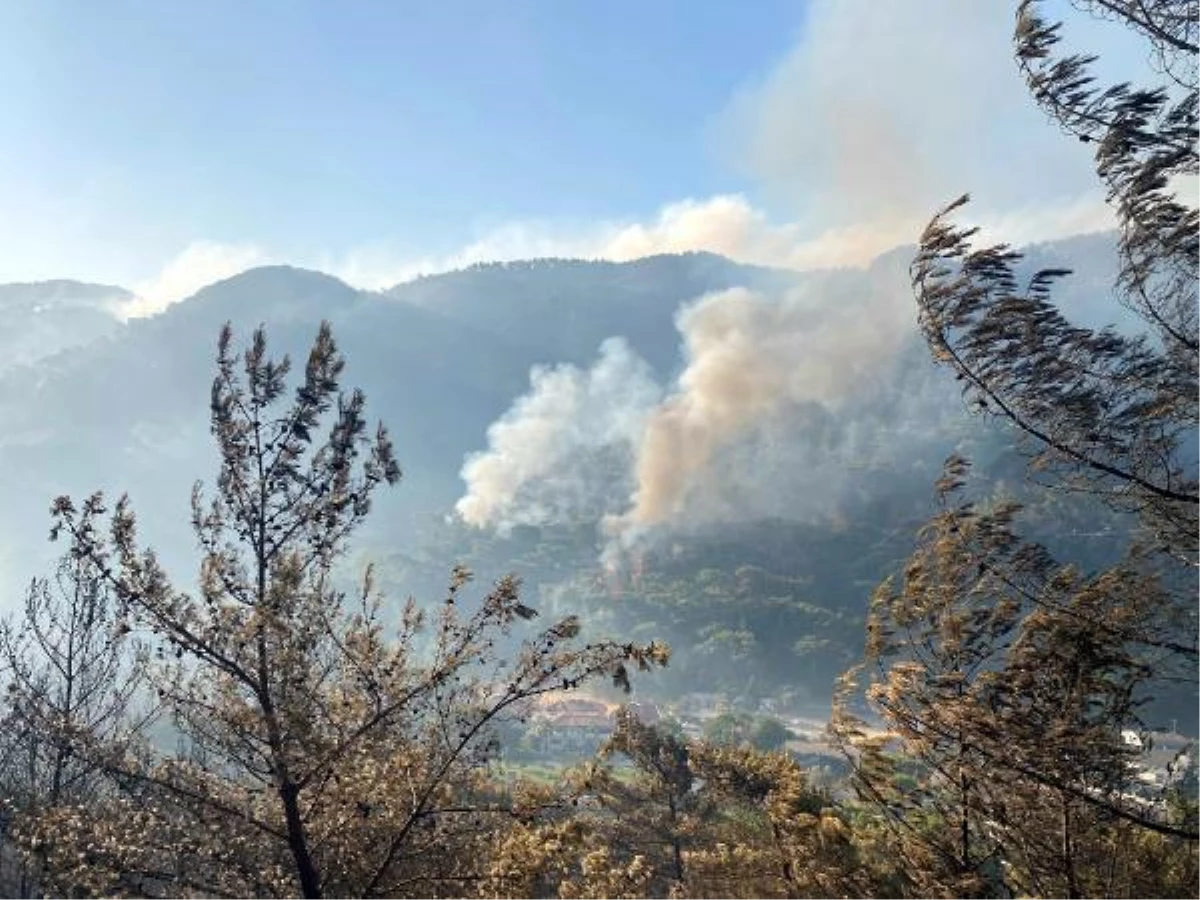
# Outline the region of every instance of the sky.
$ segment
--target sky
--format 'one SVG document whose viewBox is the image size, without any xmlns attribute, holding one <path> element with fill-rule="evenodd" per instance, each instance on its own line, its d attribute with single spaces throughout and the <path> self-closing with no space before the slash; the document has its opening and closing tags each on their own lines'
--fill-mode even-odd
<svg viewBox="0 0 1200 900">
<path fill-rule="evenodd" d="M 368 289 L 475 261 L 553 255 L 626 259 L 650 253 L 705 248 L 751 262 L 802 268 L 861 264 L 880 251 L 915 240 L 929 215 L 961 193 L 974 192 L 973 220 L 1011 240 L 1026 241 L 1094 230 L 1110 224 L 1086 149 L 1060 134 L 1031 103 L 1011 58 L 1012 7 L 998 2 L 831 0 L 637 0 L 509 0 L 338 0 L 208 0 L 204 2 L 0 0 L 0 282 L 69 278 L 128 286 L 140 296 L 130 314 L 148 313 L 253 264 L 286 263 L 320 268 Z M 1118 34 L 1081 22 L 1076 33 L 1109 58 L 1131 59 Z"/>
</svg>

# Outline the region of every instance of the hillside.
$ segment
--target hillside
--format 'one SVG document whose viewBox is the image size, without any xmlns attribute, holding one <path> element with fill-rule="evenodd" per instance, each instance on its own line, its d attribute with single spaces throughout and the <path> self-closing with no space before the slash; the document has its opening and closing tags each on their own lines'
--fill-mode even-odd
<svg viewBox="0 0 1200 900">
<path fill-rule="evenodd" d="M 0 284 L 0 375 L 19 367 L 32 365 L 68 349 L 85 345 L 117 333 L 122 327 L 115 308 L 132 296 L 123 288 L 64 280 L 22 284 Z"/>
<path fill-rule="evenodd" d="M 535 361 L 587 365 L 604 339 L 619 334 L 661 374 L 669 374 L 679 362 L 674 317 L 680 305 L 703 294 L 736 286 L 767 287 L 787 286 L 796 280 L 795 273 L 736 264 L 713 253 L 694 253 L 656 256 L 625 263 L 573 260 L 545 260 L 477 265 L 457 272 L 422 278 L 396 286 L 385 292 L 391 298 L 428 309 L 483 330 L 503 340 L 526 349 Z"/>
<path fill-rule="evenodd" d="M 348 360 L 347 381 L 365 389 L 372 412 L 391 428 L 405 475 L 400 489 L 379 502 L 361 553 L 379 560 L 390 592 L 428 597 L 440 590 L 451 562 L 465 560 L 486 580 L 515 568 L 541 602 L 583 610 L 596 628 L 663 630 L 665 637 L 717 651 L 722 640 L 741 640 L 739 654 L 758 653 L 758 687 L 843 666 L 856 652 L 868 590 L 908 552 L 912 527 L 929 513 L 929 489 L 942 459 L 955 448 L 973 454 L 987 472 L 1019 490 L 1022 466 L 1008 438 L 962 412 L 955 385 L 933 367 L 914 330 L 898 337 L 897 353 L 833 404 L 812 403 L 778 410 L 714 456 L 712 477 L 689 508 L 695 513 L 649 535 L 637 553 L 644 583 L 623 570 L 615 584 L 596 580 L 604 541 L 595 512 L 501 535 L 446 519 L 465 486 L 458 475 L 467 455 L 486 448 L 488 428 L 529 388 L 530 367 L 569 364 L 583 372 L 607 338 L 622 337 L 664 390 L 684 365 L 678 310 L 701 295 L 745 285 L 773 297 L 797 289 L 846 314 L 858 302 L 908 307 L 907 251 L 898 249 L 863 270 L 796 273 L 742 266 L 708 253 L 655 257 L 626 263 L 547 260 L 482 266 L 409 282 L 381 293 L 361 292 L 323 273 L 285 267 L 258 268 L 216 284 L 150 318 L 119 323 L 97 302 L 117 289 L 18 286 L 0 287 L 14 329 L 48 302 L 55 316 L 79 315 L 78 326 L 45 343 L 37 365 L 0 370 L 0 414 L 7 425 L 0 439 L 0 578 L 7 587 L 5 607 L 54 550 L 44 542 L 49 501 L 60 493 L 129 492 L 148 537 L 184 579 L 193 571 L 187 505 L 193 481 L 210 477 L 214 458 L 206 431 L 216 332 L 227 319 L 242 334 L 263 323 L 272 345 L 301 358 L 320 320 L 329 319 Z M 1090 237 L 1033 249 L 1030 268 L 1072 260 L 1082 271 L 1064 290 L 1064 305 L 1084 313 L 1100 306 L 1091 290 L 1108 276 L 1109 238 Z M 621 452 L 599 446 L 599 463 L 568 455 L 569 479 L 558 473 L 546 483 L 561 489 L 608 492 L 602 508 L 619 509 L 629 489 Z M 1063 534 L 1044 534 L 1100 562 L 1118 548 L 1124 525 L 1107 519 L 1084 540 L 1077 523 L 1061 517 Z M 718 582 L 759 571 L 727 599 L 706 605 L 696 577 Z"/>
</svg>

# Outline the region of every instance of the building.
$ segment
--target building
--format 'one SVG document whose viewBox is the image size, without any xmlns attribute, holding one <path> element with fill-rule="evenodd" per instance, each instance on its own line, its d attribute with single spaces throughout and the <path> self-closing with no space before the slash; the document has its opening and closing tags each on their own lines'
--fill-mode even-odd
<svg viewBox="0 0 1200 900">
<path fill-rule="evenodd" d="M 529 720 L 529 733 L 530 743 L 535 752 L 547 755 L 587 755 L 595 752 L 612 731 L 617 707 L 596 699 L 581 696 L 567 697 L 545 697 L 531 713 Z"/>
</svg>

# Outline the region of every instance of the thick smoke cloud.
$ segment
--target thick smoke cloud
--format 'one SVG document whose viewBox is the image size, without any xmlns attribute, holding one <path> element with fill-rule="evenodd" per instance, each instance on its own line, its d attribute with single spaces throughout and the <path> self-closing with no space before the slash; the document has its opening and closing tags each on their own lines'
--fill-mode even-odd
<svg viewBox="0 0 1200 900">
<path fill-rule="evenodd" d="M 676 321 L 684 340 L 687 364 L 674 390 L 649 419 L 638 454 L 637 485 L 626 520 L 640 527 L 668 522 L 682 512 L 689 493 L 718 450 L 739 441 L 759 424 L 790 410 L 812 403 L 835 408 L 892 359 L 904 334 L 912 311 L 890 292 L 854 297 L 825 292 L 834 284 L 802 286 L 779 298 L 739 288 L 705 297 L 681 310 Z"/>
<path fill-rule="evenodd" d="M 587 373 L 570 366 L 534 370 L 532 389 L 489 429 L 489 450 L 469 458 L 462 472 L 468 491 L 456 507 L 464 522 L 485 528 L 589 519 L 600 524 L 614 547 L 630 545 L 646 534 L 715 520 L 787 513 L 805 518 L 831 504 L 846 460 L 877 457 L 881 434 L 895 430 L 897 410 L 918 416 L 922 391 L 897 383 L 899 353 L 914 342 L 913 307 L 902 285 L 899 260 L 890 260 L 868 270 L 811 274 L 789 291 L 768 293 L 738 288 L 704 296 L 681 307 L 676 318 L 685 365 L 667 392 L 655 387 L 648 368 L 619 340 L 606 341 L 597 364 Z M 779 508 L 780 487 L 789 495 L 790 511 Z M 808 509 L 797 509 L 797 496 L 805 496 Z"/>
<path fill-rule="evenodd" d="M 534 525 L 583 519 L 595 521 L 619 501 L 622 484 L 627 489 L 631 456 L 650 413 L 662 395 L 649 366 L 620 338 L 610 338 L 601 346 L 597 362 L 587 372 L 571 365 L 533 368 L 530 391 L 488 429 L 488 449 L 467 458 L 461 473 L 468 490 L 456 505 L 457 514 L 468 524 L 505 530 L 517 525 Z"/>
<path fill-rule="evenodd" d="M 1021 233 L 1004 239 L 1021 241 L 1051 236 L 1037 233 L 1072 209 L 1077 231 L 1105 229 L 1111 220 L 1103 215 L 1103 190 L 1093 173 L 1092 148 L 1065 138 L 1033 102 L 1012 58 L 1013 5 L 1004 3 L 935 3 L 930 0 L 815 0 L 806 7 L 805 25 L 793 49 L 758 84 L 748 85 L 731 104 L 719 131 L 728 153 L 776 207 L 786 207 L 805 236 L 827 235 L 833 243 L 856 243 L 870 255 L 914 239 L 933 211 L 965 191 L 973 194 L 972 220 L 1016 224 Z M 1070 37 L 1107 58 L 1126 57 L 1104 34 L 1085 28 L 1090 17 L 1067 15 Z"/>
<path fill-rule="evenodd" d="M 649 531 L 758 515 L 807 515 L 855 488 L 848 467 L 864 461 L 877 472 L 927 455 L 915 450 L 932 430 L 946 427 L 943 388 L 911 384 L 900 359 L 915 342 L 914 307 L 905 270 L 909 258 L 867 262 L 890 248 L 913 242 L 936 209 L 967 190 L 976 195 L 967 220 L 981 227 L 981 239 L 1024 243 L 1109 228 L 1113 221 L 1093 172 L 1090 148 L 1063 138 L 1031 101 L 1011 56 L 1012 9 L 988 4 L 936 5 L 920 0 L 882 4 L 868 0 L 816 0 L 807 7 L 805 27 L 788 56 L 733 100 L 714 135 L 757 186 L 756 203 L 739 196 L 669 206 L 657 221 L 606 232 L 595 254 L 617 259 L 657 251 L 704 247 L 752 262 L 809 270 L 796 290 L 773 295 L 738 289 L 697 299 L 677 314 L 684 368 L 658 405 L 630 420 L 641 430 L 630 441 L 631 470 L 605 484 L 610 493 L 630 489 L 603 526 L 616 545 L 630 544 Z M 1121 59 L 1123 54 L 1088 33 L 1082 43 Z M 855 272 L 825 273 L 820 268 L 841 265 L 868 266 Z"/>
</svg>

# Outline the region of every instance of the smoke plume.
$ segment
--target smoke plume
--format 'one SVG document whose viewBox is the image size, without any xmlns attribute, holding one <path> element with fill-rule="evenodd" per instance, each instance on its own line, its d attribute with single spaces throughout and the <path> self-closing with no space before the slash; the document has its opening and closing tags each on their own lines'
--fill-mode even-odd
<svg viewBox="0 0 1200 900">
<path fill-rule="evenodd" d="M 764 292 L 741 288 L 705 295 L 681 307 L 676 316 L 684 367 L 667 392 L 656 386 L 649 367 L 618 337 L 606 341 L 594 366 L 586 372 L 570 365 L 533 370 L 530 391 L 488 430 L 488 450 L 469 457 L 461 472 L 468 488 L 456 509 L 467 524 L 504 529 L 520 524 L 599 521 L 610 542 L 609 558 L 653 530 L 709 521 L 781 514 L 779 494 L 787 494 L 794 515 L 813 515 L 835 498 L 846 460 L 877 456 L 876 443 L 900 424 L 895 415 L 924 415 L 911 404 L 925 392 L 898 383 L 898 352 L 914 339 L 913 312 L 896 257 L 868 269 L 809 274 L 787 291 Z M 798 509 L 800 495 L 812 509 Z"/>
<path fill-rule="evenodd" d="M 647 418 L 662 394 L 649 367 L 621 338 L 610 338 L 601 345 L 597 361 L 587 372 L 571 365 L 533 368 L 530 391 L 488 429 L 488 450 L 468 456 L 460 473 L 468 488 L 455 509 L 466 524 L 507 530 L 517 525 L 533 525 L 584 519 L 596 521 L 620 501 L 621 488 L 628 490 L 631 459 Z"/>
<path fill-rule="evenodd" d="M 911 332 L 911 309 L 891 290 L 875 291 L 860 277 L 853 280 L 864 293 L 848 296 L 846 279 L 835 274 L 806 283 L 781 296 L 770 296 L 740 288 L 706 296 L 680 310 L 677 320 L 688 362 L 673 391 L 650 415 L 638 452 L 635 488 L 627 514 L 615 525 L 652 526 L 669 522 L 683 512 L 692 491 L 703 487 L 704 475 L 717 452 L 738 442 L 768 421 L 814 404 L 834 409 L 854 393 L 862 390 L 889 364 L 903 339 Z"/>
</svg>

